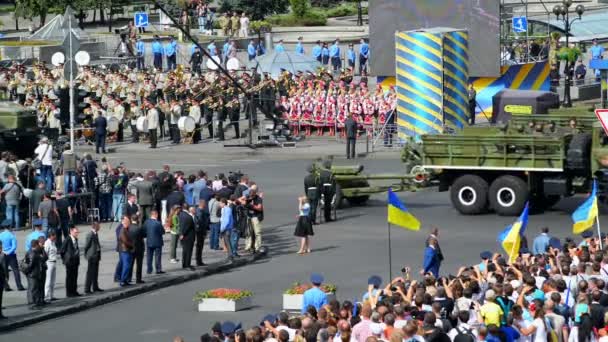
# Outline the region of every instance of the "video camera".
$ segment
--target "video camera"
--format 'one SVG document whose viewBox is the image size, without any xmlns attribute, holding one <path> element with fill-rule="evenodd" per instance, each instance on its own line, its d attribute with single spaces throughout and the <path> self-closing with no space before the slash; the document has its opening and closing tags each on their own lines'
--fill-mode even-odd
<svg viewBox="0 0 608 342">
<path fill-rule="evenodd" d="M 230 184 L 237 184 L 240 182 L 241 178 L 244 174 L 239 170 L 237 171 L 229 171 L 228 177 L 227 177 Z"/>
</svg>

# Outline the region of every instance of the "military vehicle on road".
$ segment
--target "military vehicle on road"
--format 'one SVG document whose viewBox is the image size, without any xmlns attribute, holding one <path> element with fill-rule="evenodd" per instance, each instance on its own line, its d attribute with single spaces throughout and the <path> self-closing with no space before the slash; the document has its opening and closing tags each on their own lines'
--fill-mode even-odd
<svg viewBox="0 0 608 342">
<path fill-rule="evenodd" d="M 31 157 L 36 146 L 41 132 L 37 124 L 37 119 L 36 112 L 18 104 L 11 102 L 0 102 L 0 151 L 10 151 L 14 153 L 19 157 Z"/>
</svg>

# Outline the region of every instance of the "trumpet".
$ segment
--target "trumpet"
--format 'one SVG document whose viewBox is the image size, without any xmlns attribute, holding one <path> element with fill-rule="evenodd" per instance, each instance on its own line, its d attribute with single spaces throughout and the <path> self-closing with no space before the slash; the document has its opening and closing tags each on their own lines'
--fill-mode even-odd
<svg viewBox="0 0 608 342">
<path fill-rule="evenodd" d="M 229 101 L 226 105 L 226 107 L 231 108 L 231 109 L 238 108 L 240 107 L 240 103 L 238 99 L 239 98 L 235 98 L 235 99 Z"/>
</svg>

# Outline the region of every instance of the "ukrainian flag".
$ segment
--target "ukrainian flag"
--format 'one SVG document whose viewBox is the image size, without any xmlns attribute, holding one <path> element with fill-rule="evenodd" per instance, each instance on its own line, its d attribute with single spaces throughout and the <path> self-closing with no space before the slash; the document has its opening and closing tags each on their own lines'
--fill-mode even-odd
<svg viewBox="0 0 608 342">
<path fill-rule="evenodd" d="M 420 229 L 421 224 L 419 220 L 410 213 L 405 205 L 401 202 L 396 194 L 390 188 L 388 191 L 388 223 L 407 229 L 417 231 Z"/>
<path fill-rule="evenodd" d="M 597 184 L 594 179 L 592 191 L 589 197 L 576 209 L 572 215 L 573 225 L 573 234 L 579 234 L 592 227 L 596 219 L 598 214 L 597 195 Z"/>
<path fill-rule="evenodd" d="M 523 235 L 528 222 L 529 206 L 526 202 L 525 208 L 516 222 L 509 226 L 499 234 L 498 241 L 501 245 L 504 250 L 509 257 L 510 262 L 514 262 L 516 259 L 519 253 L 521 242 L 521 238 Z"/>
</svg>

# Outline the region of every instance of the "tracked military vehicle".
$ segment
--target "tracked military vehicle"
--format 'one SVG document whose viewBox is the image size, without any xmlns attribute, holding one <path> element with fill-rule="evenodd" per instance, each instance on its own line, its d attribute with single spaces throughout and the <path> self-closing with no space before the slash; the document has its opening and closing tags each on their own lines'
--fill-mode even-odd
<svg viewBox="0 0 608 342">
<path fill-rule="evenodd" d="M 12 102 L 0 102 L 0 151 L 10 151 L 14 153 L 19 157 L 31 157 L 36 146 L 41 132 L 37 125 L 37 117 L 35 112 Z"/>
<path fill-rule="evenodd" d="M 535 119 L 546 121 L 542 123 L 527 117 L 528 122 L 515 120 L 503 126 L 467 128 L 457 135 L 426 135 L 421 138 L 420 152 L 423 169 L 434 172 L 439 183 L 439 191 L 449 191 L 452 204 L 461 214 L 472 215 L 493 211 L 500 215 L 510 216 L 519 215 L 528 200 L 535 210 L 541 211 L 557 203 L 561 198 L 589 192 L 593 178 L 597 178 L 601 191 L 608 190 L 608 139 L 598 121 L 587 114 L 576 118 L 580 125 L 571 125 L 568 119 L 549 116 Z M 547 131 L 546 124 L 551 121 L 556 125 L 552 131 Z M 534 120 L 534 125 L 524 125 Z"/>
</svg>

